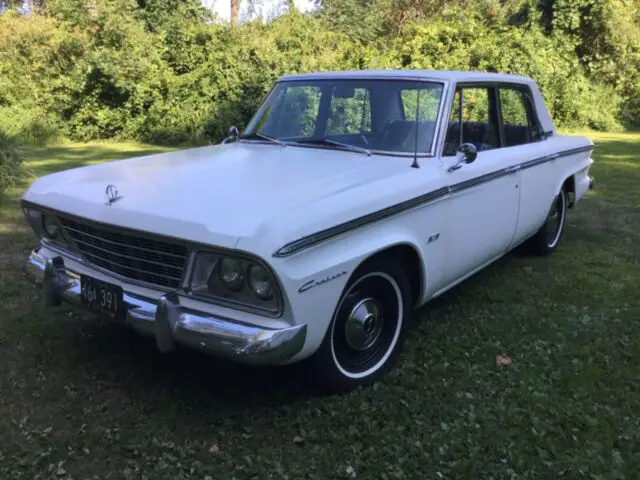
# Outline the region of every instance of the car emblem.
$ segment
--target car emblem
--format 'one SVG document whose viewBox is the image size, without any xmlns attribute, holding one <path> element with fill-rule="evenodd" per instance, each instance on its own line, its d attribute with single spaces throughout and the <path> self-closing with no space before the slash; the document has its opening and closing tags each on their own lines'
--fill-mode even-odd
<svg viewBox="0 0 640 480">
<path fill-rule="evenodd" d="M 110 206 L 111 205 L 122 198 L 124 197 L 120 196 L 119 197 L 118 191 L 115 185 L 109 184 L 106 188 L 105 192 L 107 199 L 106 205 Z"/>
</svg>

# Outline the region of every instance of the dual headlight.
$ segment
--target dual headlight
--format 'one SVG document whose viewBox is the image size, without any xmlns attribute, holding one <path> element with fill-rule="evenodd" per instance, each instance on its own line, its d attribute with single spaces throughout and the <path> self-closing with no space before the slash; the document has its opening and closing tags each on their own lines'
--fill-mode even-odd
<svg viewBox="0 0 640 480">
<path fill-rule="evenodd" d="M 64 247 L 69 248 L 71 247 L 71 241 L 66 235 L 57 217 L 32 208 L 25 208 L 24 211 L 25 217 L 36 235 L 38 239 L 45 238 Z"/>
<path fill-rule="evenodd" d="M 192 293 L 221 299 L 267 311 L 276 314 L 279 309 L 279 291 L 277 283 L 273 275 L 265 266 L 258 262 L 244 257 L 227 256 L 206 252 L 198 252 L 195 258 L 189 285 L 189 289 Z"/>
</svg>

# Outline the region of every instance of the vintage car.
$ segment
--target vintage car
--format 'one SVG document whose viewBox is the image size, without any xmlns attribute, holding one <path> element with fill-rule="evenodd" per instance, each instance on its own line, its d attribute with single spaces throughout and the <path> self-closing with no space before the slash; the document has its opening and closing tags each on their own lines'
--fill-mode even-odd
<svg viewBox="0 0 640 480">
<path fill-rule="evenodd" d="M 558 134 L 535 81 L 521 76 L 473 72 L 403 70 L 318 73 L 286 76 L 277 81 L 241 135 L 235 127 L 221 144 L 82 167 L 45 176 L 35 181 L 22 197 L 24 213 L 40 242 L 26 262 L 26 272 L 41 288 L 47 305 L 71 304 L 154 338 L 162 353 L 184 346 L 251 365 L 283 365 L 306 359 L 317 381 L 333 392 L 347 391 L 378 379 L 393 364 L 402 348 L 415 310 L 524 242 L 539 255 L 554 251 L 560 242 L 567 213 L 591 187 L 592 142 L 588 138 Z"/>
</svg>

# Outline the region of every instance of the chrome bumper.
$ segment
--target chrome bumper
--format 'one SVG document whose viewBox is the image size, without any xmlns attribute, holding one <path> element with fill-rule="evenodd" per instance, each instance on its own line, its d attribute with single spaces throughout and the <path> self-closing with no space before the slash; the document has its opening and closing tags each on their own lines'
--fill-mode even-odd
<svg viewBox="0 0 640 480">
<path fill-rule="evenodd" d="M 300 351 L 305 343 L 307 327 L 303 324 L 281 329 L 267 329 L 238 322 L 187 309 L 181 305 L 178 295 L 170 293 L 163 296 L 158 301 L 142 298 L 124 290 L 124 301 L 127 305 L 126 324 L 142 334 L 155 338 L 160 351 L 167 352 L 175 349 L 176 343 L 214 355 L 253 365 L 268 365 L 284 363 Z M 80 308 L 82 304 L 80 280 L 79 275 L 65 268 L 64 259 L 60 256 L 46 258 L 36 249 L 30 255 L 25 266 L 25 271 L 30 280 L 42 286 L 46 306 L 56 306 L 64 302 Z"/>
</svg>

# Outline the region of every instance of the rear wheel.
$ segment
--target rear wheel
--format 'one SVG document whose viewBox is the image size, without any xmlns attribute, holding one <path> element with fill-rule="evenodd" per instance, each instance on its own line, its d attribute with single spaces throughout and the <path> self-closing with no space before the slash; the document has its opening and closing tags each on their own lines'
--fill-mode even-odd
<svg viewBox="0 0 640 480">
<path fill-rule="evenodd" d="M 397 262 L 378 259 L 365 264 L 356 271 L 347 285 L 335 311 L 322 343 L 314 357 L 314 369 L 322 384 L 328 391 L 333 393 L 349 391 L 362 385 L 370 384 L 385 373 L 394 363 L 403 346 L 412 311 L 411 304 L 412 300 L 407 275 Z"/>
<path fill-rule="evenodd" d="M 546 219 L 544 223 L 539 230 L 531 239 L 530 244 L 535 252 L 540 255 L 545 255 L 554 251 L 557 247 L 560 241 L 564 229 L 568 200 L 567 193 L 564 188 L 554 198 Z"/>
</svg>

